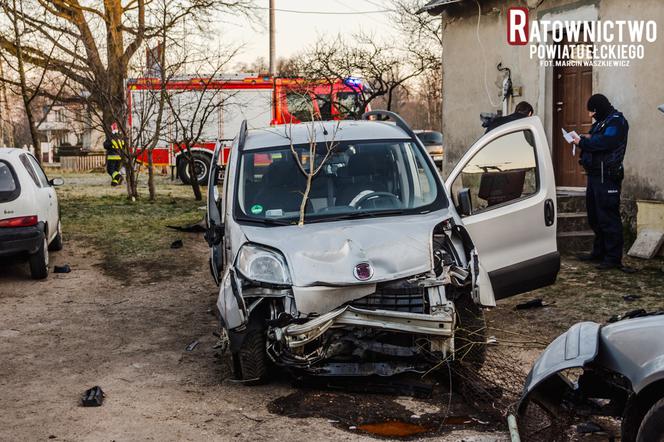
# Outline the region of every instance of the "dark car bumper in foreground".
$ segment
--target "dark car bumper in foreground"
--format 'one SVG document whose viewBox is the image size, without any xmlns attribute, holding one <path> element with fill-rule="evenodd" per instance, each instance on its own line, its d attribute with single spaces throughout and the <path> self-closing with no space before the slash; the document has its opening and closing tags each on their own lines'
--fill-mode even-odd
<svg viewBox="0 0 664 442">
<path fill-rule="evenodd" d="M 41 222 L 34 226 L 10 228 L 0 228 L 0 257 L 2 257 L 25 253 L 31 254 L 37 252 L 43 241 L 44 235 L 44 224 Z"/>
</svg>

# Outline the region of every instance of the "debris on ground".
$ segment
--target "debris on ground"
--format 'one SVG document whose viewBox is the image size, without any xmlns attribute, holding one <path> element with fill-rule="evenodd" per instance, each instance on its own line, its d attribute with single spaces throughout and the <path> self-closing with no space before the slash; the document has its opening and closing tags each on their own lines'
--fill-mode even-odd
<svg viewBox="0 0 664 442">
<path fill-rule="evenodd" d="M 588 434 L 604 432 L 604 429 L 599 425 L 591 421 L 586 421 L 588 422 L 584 422 L 577 424 L 576 429 L 577 433 L 582 434 Z"/>
<path fill-rule="evenodd" d="M 661 247 L 664 243 L 664 230 L 645 229 L 640 232 L 628 252 L 628 256 L 645 259 L 651 259 L 656 256 Z"/>
<path fill-rule="evenodd" d="M 621 271 L 628 274 L 633 274 L 638 272 L 638 270 L 632 267 L 626 266 L 622 266 L 618 269 Z"/>
<path fill-rule="evenodd" d="M 168 225 L 165 227 L 172 229 L 182 232 L 197 233 L 202 233 L 206 231 L 205 223 L 205 219 L 203 219 L 197 223 L 180 226 L 172 226 Z"/>
<path fill-rule="evenodd" d="M 95 386 L 85 391 L 82 397 L 81 402 L 84 407 L 92 407 L 101 406 L 103 402 L 105 395 L 101 388 L 99 386 Z"/>
<path fill-rule="evenodd" d="M 542 299 L 540 298 L 536 298 L 526 302 L 518 304 L 515 306 L 515 310 L 520 310 L 545 307 L 549 305 L 548 303 L 544 303 Z"/>
<path fill-rule="evenodd" d="M 631 302 L 641 298 L 641 296 L 640 295 L 632 294 L 627 294 L 629 295 L 624 295 L 623 298 L 624 301 Z"/>
<path fill-rule="evenodd" d="M 186 349 L 184 349 L 188 352 L 190 352 L 192 351 L 198 346 L 199 342 L 200 341 L 196 340 L 187 345 Z"/>
<path fill-rule="evenodd" d="M 173 241 L 170 246 L 171 249 L 179 249 L 183 247 L 183 241 L 180 239 Z"/>
<path fill-rule="evenodd" d="M 637 310 L 632 310 L 625 313 L 621 315 L 615 315 L 609 318 L 607 322 L 611 323 L 620 321 L 625 319 L 638 317 L 643 316 L 647 314 L 645 310 L 643 309 L 635 309 Z"/>
<path fill-rule="evenodd" d="M 55 273 L 67 273 L 71 272 L 71 269 L 69 265 L 67 264 L 65 264 L 61 266 L 56 265 L 54 266 L 53 271 Z"/>
</svg>

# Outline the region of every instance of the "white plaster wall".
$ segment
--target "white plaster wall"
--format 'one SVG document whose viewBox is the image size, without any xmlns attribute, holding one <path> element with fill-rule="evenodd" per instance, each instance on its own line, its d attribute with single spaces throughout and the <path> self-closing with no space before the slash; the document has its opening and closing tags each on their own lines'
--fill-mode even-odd
<svg viewBox="0 0 664 442">
<path fill-rule="evenodd" d="M 520 1 L 482 2 L 484 14 L 481 18 L 479 33 L 484 52 L 477 40 L 477 11 L 472 1 L 468 1 L 469 7 L 462 17 L 446 18 L 448 22 L 444 37 L 443 61 L 444 65 L 443 125 L 446 141 L 446 155 L 444 172 L 448 173 L 463 153 L 483 132 L 479 116 L 481 112 L 494 112 L 502 107 L 499 98 L 503 76 L 495 67 L 500 62 L 512 69 L 513 85 L 522 87 L 523 96 L 514 98 L 514 102 L 525 100 L 530 102 L 544 123 L 550 139 L 552 122 L 552 68 L 540 68 L 538 61 L 529 59 L 528 46 L 509 46 L 506 41 L 506 10 L 512 6 L 524 6 Z M 626 167 L 625 191 L 628 196 L 639 198 L 664 198 L 664 115 L 655 108 L 664 102 L 664 4 L 661 0 L 588 0 L 574 1 L 544 1 L 537 10 L 531 10 L 531 18 L 536 15 L 543 18 L 563 18 L 570 17 L 591 18 L 595 15 L 604 20 L 651 19 L 658 22 L 659 37 L 656 43 L 646 44 L 646 59 L 632 62 L 629 68 L 595 67 L 593 75 L 593 89 L 606 95 L 625 115 L 630 123 L 630 139 L 625 163 Z M 487 94 L 484 79 L 485 69 L 490 98 Z"/>
</svg>

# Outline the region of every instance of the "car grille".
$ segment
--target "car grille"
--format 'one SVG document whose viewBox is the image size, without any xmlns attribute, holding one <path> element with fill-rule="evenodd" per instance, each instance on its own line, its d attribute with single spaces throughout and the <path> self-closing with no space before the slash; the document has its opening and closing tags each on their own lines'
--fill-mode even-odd
<svg viewBox="0 0 664 442">
<path fill-rule="evenodd" d="M 406 288 L 378 288 L 375 293 L 351 302 L 350 305 L 359 308 L 374 310 L 386 310 L 416 313 L 425 313 L 425 304 L 424 289 L 418 287 Z"/>
</svg>

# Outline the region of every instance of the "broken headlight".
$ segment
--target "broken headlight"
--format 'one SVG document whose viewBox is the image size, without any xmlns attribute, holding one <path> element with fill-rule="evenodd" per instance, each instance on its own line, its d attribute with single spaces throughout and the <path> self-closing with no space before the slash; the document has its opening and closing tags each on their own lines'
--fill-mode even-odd
<svg viewBox="0 0 664 442">
<path fill-rule="evenodd" d="M 246 278 L 253 281 L 281 285 L 290 285 L 291 281 L 288 267 L 284 257 L 278 252 L 261 246 L 246 244 L 240 249 L 237 260 L 236 269 Z"/>
</svg>

